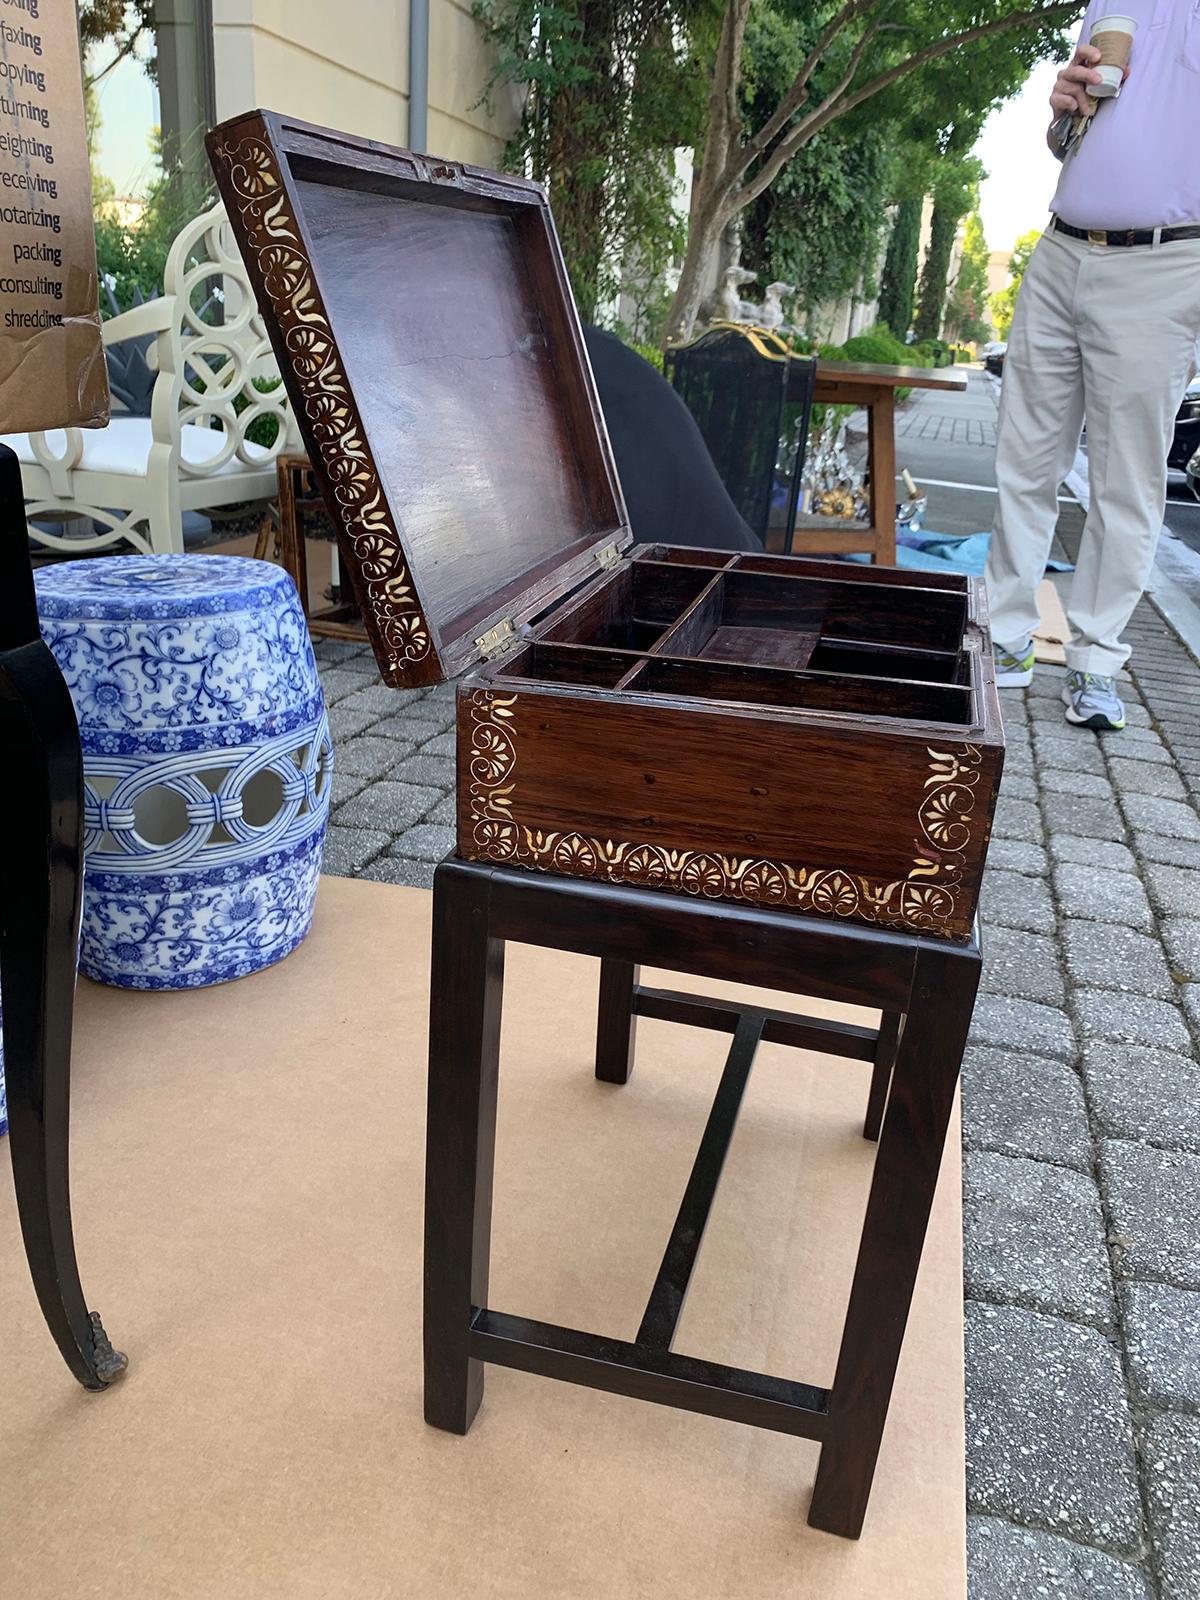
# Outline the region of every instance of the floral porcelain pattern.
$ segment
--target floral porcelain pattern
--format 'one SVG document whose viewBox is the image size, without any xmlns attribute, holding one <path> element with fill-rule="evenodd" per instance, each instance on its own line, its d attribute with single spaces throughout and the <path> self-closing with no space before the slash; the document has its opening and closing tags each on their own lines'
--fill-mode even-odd
<svg viewBox="0 0 1200 1600">
<path fill-rule="evenodd" d="M 80 971 L 97 981 L 126 988 L 163 990 L 199 987 L 243 977 L 273 964 L 291 952 L 310 931 L 318 884 L 325 827 L 323 819 L 318 831 L 296 849 L 258 855 L 250 866 L 229 866 L 214 871 L 153 874 L 143 877 L 87 870 L 80 939 Z"/>
<path fill-rule="evenodd" d="M 85 768 L 85 880 L 80 970 L 101 982 L 136 988 L 189 988 L 245 975 L 282 958 L 306 935 L 311 922 L 330 799 L 332 750 L 312 647 L 291 580 L 276 567 L 242 558 L 192 555 L 102 558 L 45 568 L 36 575 L 42 631 L 63 672 L 79 717 Z"/>
<path fill-rule="evenodd" d="M 134 755 L 239 745 L 318 722 L 323 706 L 310 642 L 291 582 L 281 570 L 245 558 L 194 555 L 104 557 L 40 569 L 36 576 L 42 630 L 70 687 L 80 721 L 85 754 Z"/>
</svg>

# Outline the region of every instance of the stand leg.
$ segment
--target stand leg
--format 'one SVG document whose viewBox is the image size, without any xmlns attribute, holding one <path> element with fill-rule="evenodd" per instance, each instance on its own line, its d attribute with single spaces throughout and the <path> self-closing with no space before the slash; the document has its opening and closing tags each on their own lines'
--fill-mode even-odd
<svg viewBox="0 0 1200 1600">
<path fill-rule="evenodd" d="M 864 1126 L 864 1138 L 873 1141 L 878 1139 L 886 1105 L 903 1021 L 903 1013 L 884 1013 L 880 1018 L 879 1034 Z"/>
<path fill-rule="evenodd" d="M 830 1404 L 830 1431 L 823 1446 L 808 1520 L 811 1526 L 854 1539 L 861 1533 L 940 1166 L 978 980 L 978 954 L 924 948 L 917 957 L 911 1002 L 897 1055 L 887 1110 L 882 1129 Z"/>
<path fill-rule="evenodd" d="M 73 706 L 54 660 L 40 641 L 0 652 L 0 731 L 12 777 L 0 793 L 0 983 L 3 987 L 5 1064 L 13 1171 L 19 1217 L 34 1286 L 45 1320 L 72 1374 L 89 1390 L 102 1390 L 126 1369 L 126 1358 L 111 1348 L 97 1314 L 88 1312 L 79 1278 L 73 1239 L 69 1185 L 69 1104 L 71 1041 L 82 868 L 82 765 Z"/>
<path fill-rule="evenodd" d="M 504 945 L 489 935 L 488 883 L 445 862 L 435 872 L 434 892 L 427 1140 L 424 1287 L 425 1421 L 457 1434 L 467 1433 L 483 1396 L 484 1364 L 468 1355 L 469 1330 L 474 1308 L 486 1306 L 487 1297 Z"/>
<path fill-rule="evenodd" d="M 307 620 L 309 616 L 309 591 L 307 569 L 307 553 L 304 539 L 297 521 L 295 487 L 295 469 L 289 460 L 281 460 L 277 469 L 277 495 L 279 511 L 279 540 L 281 565 L 292 578 L 300 598 L 302 613 Z"/>
<path fill-rule="evenodd" d="M 605 958 L 601 963 L 595 1074 L 598 1080 L 621 1085 L 628 1081 L 633 1067 L 636 1032 L 636 1016 L 633 1011 L 633 996 L 639 977 L 639 968 L 633 964 Z"/>
<path fill-rule="evenodd" d="M 876 531 L 875 564 L 896 565 L 896 479 L 894 391 L 888 388 L 872 391 L 868 412 L 868 442 L 870 469 L 869 495 L 872 526 Z"/>
</svg>

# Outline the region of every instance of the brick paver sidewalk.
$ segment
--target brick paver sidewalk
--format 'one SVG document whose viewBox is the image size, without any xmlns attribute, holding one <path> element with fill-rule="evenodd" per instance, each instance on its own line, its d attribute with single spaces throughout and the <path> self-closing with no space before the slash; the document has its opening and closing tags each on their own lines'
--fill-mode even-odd
<svg viewBox="0 0 1200 1600">
<path fill-rule="evenodd" d="M 1004 696 L 1009 747 L 984 900 L 987 939 L 984 984 L 964 1076 L 968 1495 L 971 1600 L 1197 1600 L 1200 1592 L 1200 996 L 1200 668 L 1147 603 L 1135 620 L 1128 730 L 1103 738 L 1066 727 L 1060 702 L 1061 674 L 1041 668 L 1031 692 Z M 403 694 L 380 687 L 366 650 L 323 642 L 318 649 L 339 762 L 325 870 L 422 886 L 453 841 L 453 688 Z"/>
</svg>

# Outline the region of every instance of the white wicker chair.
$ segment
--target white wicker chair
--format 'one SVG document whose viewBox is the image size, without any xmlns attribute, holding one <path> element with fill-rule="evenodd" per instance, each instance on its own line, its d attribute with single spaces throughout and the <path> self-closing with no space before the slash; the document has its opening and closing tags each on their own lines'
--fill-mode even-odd
<svg viewBox="0 0 1200 1600">
<path fill-rule="evenodd" d="M 182 513 L 268 498 L 276 489 L 275 457 L 287 448 L 301 448 L 281 382 L 267 393 L 254 387 L 254 379 L 278 380 L 278 369 L 223 207 L 219 204 L 187 225 L 174 240 L 164 272 L 164 294 L 103 323 L 104 346 L 148 334 L 156 335 L 145 359 L 156 373 L 149 417 L 116 413 L 105 430 L 64 429 L 5 437 L 21 461 L 31 538 L 46 547 L 76 554 L 93 553 L 124 541 L 145 552 L 183 551 Z M 250 424 L 263 415 L 280 419 L 273 443 L 267 448 L 245 438 Z M 79 518 L 86 532 L 54 533 L 34 526 L 35 519 L 69 524 Z M 219 305 L 224 320 L 216 324 L 201 319 Z"/>
</svg>

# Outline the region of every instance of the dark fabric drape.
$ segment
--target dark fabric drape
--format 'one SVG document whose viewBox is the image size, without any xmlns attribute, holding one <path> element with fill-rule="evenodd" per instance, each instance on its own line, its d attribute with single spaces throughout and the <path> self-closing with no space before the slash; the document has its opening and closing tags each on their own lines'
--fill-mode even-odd
<svg viewBox="0 0 1200 1600">
<path fill-rule="evenodd" d="M 673 352 L 672 383 L 696 421 L 719 474 L 739 512 L 761 541 L 765 536 L 769 521 L 787 386 L 787 362 L 764 359 L 745 338 L 734 332 L 715 332 Z"/>
<path fill-rule="evenodd" d="M 762 549 L 761 543 L 741 515 L 728 494 L 694 418 L 680 396 L 650 364 L 610 333 L 588 326 L 583 330 L 636 542 L 748 551 Z"/>
</svg>

